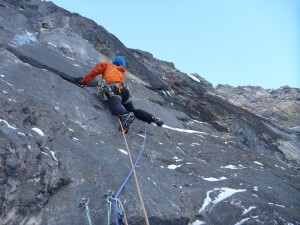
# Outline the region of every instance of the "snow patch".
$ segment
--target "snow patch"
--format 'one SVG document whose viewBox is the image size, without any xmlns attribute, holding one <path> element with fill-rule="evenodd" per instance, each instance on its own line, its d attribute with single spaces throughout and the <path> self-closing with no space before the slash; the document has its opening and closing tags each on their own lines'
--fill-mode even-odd
<svg viewBox="0 0 300 225">
<path fill-rule="evenodd" d="M 263 166 L 263 164 L 259 162 L 255 161 L 254 162 L 254 163 L 259 165 Z"/>
<path fill-rule="evenodd" d="M 35 127 L 31 129 L 40 135 L 40 136 L 44 136 L 44 132 L 40 129 L 36 127 Z"/>
<path fill-rule="evenodd" d="M 17 132 L 18 134 L 22 136 L 27 136 L 25 134 L 21 132 Z"/>
<path fill-rule="evenodd" d="M 50 151 L 54 160 L 58 163 L 58 160 L 57 159 L 54 151 Z"/>
<path fill-rule="evenodd" d="M 192 225 L 202 225 L 207 223 L 197 220 L 193 222 Z"/>
<path fill-rule="evenodd" d="M 202 179 L 208 181 L 212 182 L 224 180 L 229 179 L 227 178 L 223 176 L 223 177 L 218 178 L 214 178 L 212 177 L 206 178 L 202 177 Z"/>
<path fill-rule="evenodd" d="M 251 218 L 245 218 L 246 219 L 243 219 L 239 222 L 234 224 L 237 225 L 241 225 L 245 222 Z"/>
<path fill-rule="evenodd" d="M 0 124 L 2 122 L 6 124 L 8 128 L 14 129 L 14 130 L 18 128 L 12 126 L 5 120 L 0 119 Z"/>
<path fill-rule="evenodd" d="M 198 82 L 201 83 L 201 82 L 197 77 L 192 74 L 188 74 L 189 77 Z"/>
<path fill-rule="evenodd" d="M 69 57 L 65 57 L 74 61 L 76 59 Z"/>
<path fill-rule="evenodd" d="M 17 101 L 13 99 L 8 98 L 6 99 L 10 102 L 17 102 Z"/>
<path fill-rule="evenodd" d="M 128 155 L 127 151 L 126 151 L 122 149 L 118 149 L 120 152 L 126 155 Z"/>
<path fill-rule="evenodd" d="M 55 48 L 58 47 L 54 44 L 50 42 L 48 42 L 48 45 L 54 46 Z"/>
<path fill-rule="evenodd" d="M 253 206 L 249 207 L 247 210 L 246 208 L 242 214 L 243 215 L 247 214 L 247 213 L 256 208 L 255 206 Z"/>
<path fill-rule="evenodd" d="M 162 127 L 165 128 L 172 130 L 179 131 L 179 132 L 192 133 L 203 134 L 207 134 L 207 133 L 199 131 L 186 129 L 183 129 L 170 127 L 164 124 Z"/>
<path fill-rule="evenodd" d="M 8 85 L 13 87 L 13 85 L 9 83 L 2 79 L 0 79 L 2 81 Z"/>
<path fill-rule="evenodd" d="M 168 97 L 172 97 L 172 96 L 170 92 L 171 91 L 162 91 L 165 96 Z"/>
<path fill-rule="evenodd" d="M 171 164 L 170 166 L 169 164 L 167 168 L 170 169 L 171 169 L 175 170 L 175 169 L 180 167 L 183 165 L 179 165 Z"/>
<path fill-rule="evenodd" d="M 273 203 L 267 203 L 270 205 L 276 205 L 274 206 L 285 208 L 285 206 Z"/>
<path fill-rule="evenodd" d="M 139 136 L 143 138 L 147 138 L 145 136 L 141 134 L 136 134 Z"/>
<path fill-rule="evenodd" d="M 231 196 L 236 193 L 243 192 L 247 191 L 245 190 L 247 189 L 233 189 L 225 187 L 221 187 L 223 188 L 216 188 L 207 192 L 206 197 L 204 200 L 203 204 L 199 211 L 199 213 L 200 213 L 205 210 L 205 209 L 208 205 L 212 203 L 213 204 L 210 211 L 211 211 L 216 204 Z M 213 201 L 210 197 L 210 193 L 212 193 L 213 192 L 219 192 L 219 194 Z"/>
<path fill-rule="evenodd" d="M 242 169 L 247 168 L 241 165 L 236 166 L 232 165 L 227 165 L 229 166 L 222 166 L 219 168 L 230 169 L 235 170 L 240 169 Z"/>
</svg>

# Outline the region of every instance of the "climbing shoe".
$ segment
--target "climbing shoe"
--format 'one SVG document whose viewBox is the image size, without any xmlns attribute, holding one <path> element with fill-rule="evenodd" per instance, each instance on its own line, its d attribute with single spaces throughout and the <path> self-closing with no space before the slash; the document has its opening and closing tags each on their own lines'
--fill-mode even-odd
<svg viewBox="0 0 300 225">
<path fill-rule="evenodd" d="M 161 127 L 164 123 L 164 121 L 157 117 L 152 117 L 152 122 L 156 124 L 157 126 Z"/>
<path fill-rule="evenodd" d="M 125 115 L 120 117 L 121 122 L 121 126 L 119 127 L 119 131 L 122 131 L 122 127 L 123 129 L 125 134 L 127 134 L 128 133 L 130 124 L 134 121 L 135 118 L 134 113 L 130 112 L 126 114 Z"/>
</svg>

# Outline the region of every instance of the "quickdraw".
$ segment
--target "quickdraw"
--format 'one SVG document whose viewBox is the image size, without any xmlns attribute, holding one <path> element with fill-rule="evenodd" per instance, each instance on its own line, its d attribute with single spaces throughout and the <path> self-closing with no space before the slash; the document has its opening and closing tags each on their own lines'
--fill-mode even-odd
<svg viewBox="0 0 300 225">
<path fill-rule="evenodd" d="M 82 198 L 79 204 L 80 207 L 84 207 L 86 212 L 87 221 L 89 225 L 92 225 L 92 221 L 90 216 L 88 204 L 89 204 L 89 199 L 87 198 Z"/>
<path fill-rule="evenodd" d="M 105 194 L 106 198 L 108 211 L 108 215 L 107 224 L 110 225 L 111 207 L 113 204 L 114 206 L 114 212 L 116 219 L 116 225 L 128 225 L 128 223 L 125 211 L 123 206 L 120 200 L 114 196 L 112 191 L 110 190 Z"/>
</svg>

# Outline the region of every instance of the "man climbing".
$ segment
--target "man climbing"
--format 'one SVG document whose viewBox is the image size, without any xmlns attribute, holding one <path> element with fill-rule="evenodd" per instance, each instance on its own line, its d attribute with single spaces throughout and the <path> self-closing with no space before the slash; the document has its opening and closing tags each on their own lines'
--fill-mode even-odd
<svg viewBox="0 0 300 225">
<path fill-rule="evenodd" d="M 97 64 L 91 71 L 86 74 L 80 82 L 81 85 L 86 85 L 98 75 L 102 74 L 102 81 L 100 86 L 104 94 L 107 98 L 109 108 L 112 114 L 119 117 L 122 126 L 125 133 L 127 133 L 130 125 L 136 117 L 137 118 L 148 123 L 154 122 L 153 123 L 160 127 L 165 123 L 160 118 L 156 117 L 149 113 L 141 109 L 136 109 L 133 105 L 132 101 L 128 87 L 124 85 L 125 72 L 126 60 L 121 56 L 117 56 L 113 59 L 112 63 L 108 62 L 102 62 Z"/>
</svg>

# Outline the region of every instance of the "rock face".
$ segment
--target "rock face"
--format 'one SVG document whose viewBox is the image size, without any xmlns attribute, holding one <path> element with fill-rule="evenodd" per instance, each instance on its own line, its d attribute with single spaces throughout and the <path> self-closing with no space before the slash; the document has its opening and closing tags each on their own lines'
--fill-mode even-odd
<svg viewBox="0 0 300 225">
<path fill-rule="evenodd" d="M 118 130 L 118 120 L 110 114 L 105 101 L 100 100 L 98 91 L 92 86 L 81 88 L 70 81 L 83 76 L 99 61 L 110 60 L 116 54 L 125 55 L 127 62 L 126 83 L 131 88 L 135 106 L 146 110 L 162 118 L 166 125 L 162 128 L 136 120 L 126 137 L 134 162 L 143 148 L 136 171 L 150 225 L 246 224 L 300 224 L 300 203 L 299 154 L 300 150 L 299 119 L 299 89 L 286 87 L 276 90 L 266 90 L 256 87 L 241 87 L 219 86 L 214 89 L 211 84 L 196 74 L 187 75 L 177 70 L 173 64 L 156 59 L 149 53 L 134 49 L 128 49 L 114 36 L 91 20 L 69 12 L 45 1 L 0 0 L 0 155 L 0 224 L 49 225 L 88 224 L 85 207 L 80 207 L 83 198 L 89 199 L 89 216 L 93 224 L 107 224 L 107 202 L 104 195 L 109 190 L 118 191 L 131 168 L 122 135 Z M 129 224 L 140 225 L 145 223 L 134 180 L 131 176 L 119 196 L 124 206 Z M 111 216 L 111 225 L 116 223 Z"/>
<path fill-rule="evenodd" d="M 277 148 L 283 153 L 282 157 L 286 159 L 291 163 L 298 167 L 299 163 L 300 155 L 298 142 L 300 135 L 300 89 L 284 86 L 279 89 L 266 90 L 260 87 L 254 87 L 248 86 L 235 88 L 228 85 L 218 85 L 215 90 L 223 99 L 227 99 L 230 103 L 248 110 L 262 118 L 269 121 L 277 127 L 275 129 L 282 132 L 276 132 L 282 137 L 284 136 L 288 138 L 284 140 L 277 140 Z"/>
<path fill-rule="evenodd" d="M 283 127 L 285 127 L 299 132 L 300 130 L 299 123 L 300 125 L 300 90 L 297 88 L 291 88 L 287 86 L 284 86 L 278 89 L 264 89 L 260 87 L 247 86 L 243 86 L 235 88 L 228 85 L 218 85 L 215 90 L 222 97 L 226 99 L 231 103 L 240 107 L 242 107 L 256 114 L 266 118 L 270 120 L 271 122 Z"/>
</svg>

